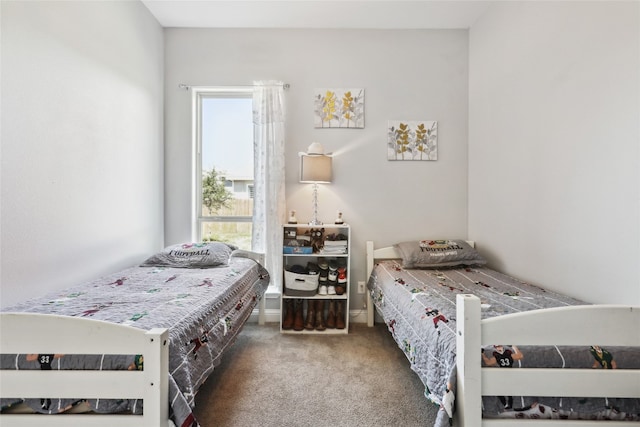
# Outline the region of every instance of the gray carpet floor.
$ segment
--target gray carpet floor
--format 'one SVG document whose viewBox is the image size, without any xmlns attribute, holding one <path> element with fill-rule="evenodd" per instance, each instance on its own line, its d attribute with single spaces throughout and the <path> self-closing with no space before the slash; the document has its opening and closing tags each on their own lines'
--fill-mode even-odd
<svg viewBox="0 0 640 427">
<path fill-rule="evenodd" d="M 380 325 L 370 328 L 362 324 L 351 324 L 349 335 L 298 335 L 280 334 L 278 324 L 247 324 L 220 364 L 202 387 L 196 398 L 195 414 L 202 427 L 249 426 L 433 426 L 438 408 L 423 397 L 424 387 L 409 366 L 409 362 L 393 340 L 385 325 Z"/>
</svg>

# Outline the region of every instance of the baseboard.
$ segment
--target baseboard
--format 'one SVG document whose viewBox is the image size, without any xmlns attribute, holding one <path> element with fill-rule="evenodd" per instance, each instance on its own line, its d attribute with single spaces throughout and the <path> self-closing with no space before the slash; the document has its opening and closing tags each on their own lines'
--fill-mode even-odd
<svg viewBox="0 0 640 427">
<path fill-rule="evenodd" d="M 265 309 L 265 323 L 280 323 L 280 309 Z M 259 311 L 256 307 L 253 311 L 248 320 L 248 322 L 254 323 L 258 323 Z"/>
<path fill-rule="evenodd" d="M 367 309 L 360 309 L 358 310 L 350 310 L 350 323 L 367 323 Z M 278 323 L 280 320 L 280 309 L 265 309 L 265 323 Z M 259 312 L 257 308 L 253 310 L 248 322 L 254 323 L 258 323 L 258 316 Z"/>
</svg>

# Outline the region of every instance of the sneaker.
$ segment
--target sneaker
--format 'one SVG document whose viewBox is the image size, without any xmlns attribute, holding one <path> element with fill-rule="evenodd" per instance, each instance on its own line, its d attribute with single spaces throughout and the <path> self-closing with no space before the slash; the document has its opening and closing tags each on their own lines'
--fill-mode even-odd
<svg viewBox="0 0 640 427">
<path fill-rule="evenodd" d="M 334 284 L 337 282 L 338 274 L 337 270 L 333 270 L 332 272 L 331 269 L 328 273 L 328 281 L 334 283 Z"/>
<path fill-rule="evenodd" d="M 328 281 L 328 294 L 331 295 L 336 295 L 336 289 L 338 273 L 337 270 L 337 265 L 335 261 L 336 260 L 331 260 L 329 264 Z"/>
<path fill-rule="evenodd" d="M 327 295 L 328 291 L 327 286 L 325 285 L 320 285 L 318 289 L 318 294 L 321 295 Z"/>
<path fill-rule="evenodd" d="M 319 258 L 318 260 L 319 274 L 319 281 L 321 282 L 325 282 L 329 279 L 328 278 L 329 265 L 325 258 Z"/>
<path fill-rule="evenodd" d="M 319 272 L 319 268 L 317 264 L 312 262 L 308 262 L 307 265 L 308 274 L 313 275 L 317 275 Z"/>
</svg>

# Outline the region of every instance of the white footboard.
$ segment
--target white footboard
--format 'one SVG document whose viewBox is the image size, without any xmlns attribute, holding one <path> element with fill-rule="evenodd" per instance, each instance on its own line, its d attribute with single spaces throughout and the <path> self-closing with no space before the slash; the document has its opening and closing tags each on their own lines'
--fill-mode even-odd
<svg viewBox="0 0 640 427">
<path fill-rule="evenodd" d="M 513 426 L 516 420 L 482 420 L 481 399 L 483 395 L 564 396 L 598 397 L 602 396 L 640 398 L 640 371 L 619 369 L 614 370 L 590 369 L 494 369 L 481 367 L 481 356 L 480 351 L 482 346 L 502 343 L 513 343 L 519 345 L 567 345 L 640 346 L 640 307 L 601 305 L 574 306 L 531 311 L 497 317 L 481 321 L 481 301 L 473 295 L 457 295 L 457 367 L 456 426 Z M 530 421 L 536 425 L 560 427 L 571 425 L 621 425 L 618 421 L 517 420 L 517 425 L 527 425 Z M 621 423 L 626 426 L 640 423 Z"/>
<path fill-rule="evenodd" d="M 3 427 L 18 426 L 105 426 L 155 427 L 171 425 L 168 418 L 168 331 L 164 329 L 154 329 L 147 332 L 136 328 L 95 320 L 61 316 L 20 313 L 0 313 L 0 354 L 111 354 L 144 355 L 144 371 L 83 371 L 61 370 L 0 370 L 1 397 L 37 398 L 48 396 L 59 398 L 114 399 L 143 399 L 143 415 L 91 414 L 79 414 L 50 416 L 38 414 L 0 414 L 0 423 Z"/>
</svg>

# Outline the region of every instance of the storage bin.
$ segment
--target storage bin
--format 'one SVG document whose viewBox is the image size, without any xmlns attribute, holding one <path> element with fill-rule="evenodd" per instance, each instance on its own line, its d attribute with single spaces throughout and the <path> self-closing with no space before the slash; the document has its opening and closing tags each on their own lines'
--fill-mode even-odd
<svg viewBox="0 0 640 427">
<path fill-rule="evenodd" d="M 310 246 L 283 246 L 283 254 L 312 254 L 314 249 Z"/>
<path fill-rule="evenodd" d="M 312 296 L 316 295 L 318 284 L 319 275 L 300 274 L 284 270 L 285 286 L 285 295 L 290 296 Z"/>
</svg>

